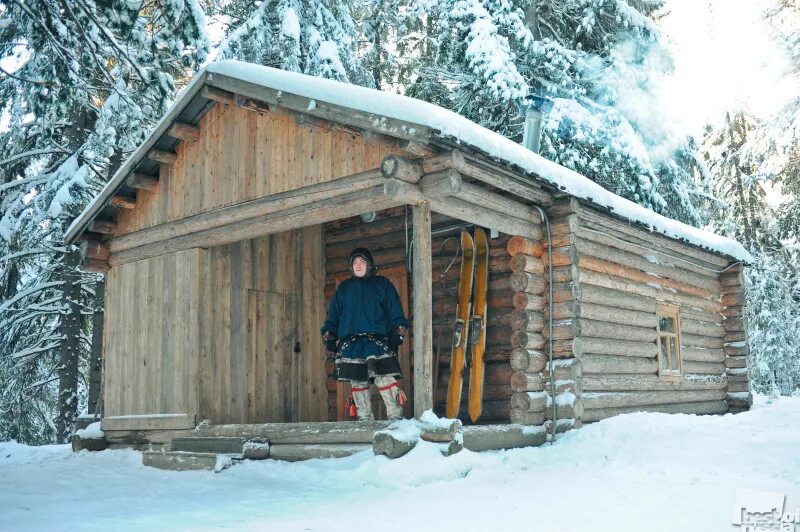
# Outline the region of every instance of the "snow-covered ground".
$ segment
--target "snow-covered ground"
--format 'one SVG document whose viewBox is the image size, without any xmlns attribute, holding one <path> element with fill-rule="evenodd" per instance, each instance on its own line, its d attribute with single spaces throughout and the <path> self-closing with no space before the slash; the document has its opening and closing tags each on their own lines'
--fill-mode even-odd
<svg viewBox="0 0 800 532">
<path fill-rule="evenodd" d="M 218 474 L 210 472 L 168 472 L 142 467 L 140 453 L 129 451 L 82 452 L 73 454 L 67 446 L 28 447 L 11 442 L 0 443 L 0 529 L 9 530 L 316 530 L 540 530 L 721 531 L 740 530 L 730 522 L 736 488 L 746 488 L 786 494 L 786 511 L 800 509 L 800 398 L 783 398 L 771 404 L 759 397 L 750 413 L 720 416 L 696 416 L 636 413 L 617 417 L 566 434 L 554 445 L 510 451 L 475 453 L 465 451 L 444 459 L 434 445 L 422 443 L 403 459 L 391 460 L 364 452 L 348 458 L 289 463 L 272 461 L 246 462 Z"/>
</svg>

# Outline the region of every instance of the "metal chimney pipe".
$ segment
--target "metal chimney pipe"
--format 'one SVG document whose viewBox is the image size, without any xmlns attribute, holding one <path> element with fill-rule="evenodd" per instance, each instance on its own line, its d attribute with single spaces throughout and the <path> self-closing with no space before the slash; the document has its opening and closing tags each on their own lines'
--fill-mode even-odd
<svg viewBox="0 0 800 532">
<path fill-rule="evenodd" d="M 525 120 L 523 134 L 523 145 L 535 153 L 539 153 L 541 141 L 541 135 L 543 114 L 548 106 L 549 100 L 540 96 L 528 95 L 525 99 L 524 107 L 525 111 Z"/>
</svg>

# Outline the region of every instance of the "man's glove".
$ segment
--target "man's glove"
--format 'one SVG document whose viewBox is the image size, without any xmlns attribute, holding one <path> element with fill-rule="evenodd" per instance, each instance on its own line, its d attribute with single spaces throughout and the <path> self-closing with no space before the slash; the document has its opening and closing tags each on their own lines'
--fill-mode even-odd
<svg viewBox="0 0 800 532">
<path fill-rule="evenodd" d="M 326 354 L 331 356 L 336 353 L 337 345 L 337 338 L 331 331 L 327 331 L 321 336 L 325 344 Z"/>
<path fill-rule="evenodd" d="M 394 329 L 390 335 L 388 341 L 390 345 L 396 352 L 403 342 L 406 332 L 406 328 L 401 326 Z"/>
</svg>

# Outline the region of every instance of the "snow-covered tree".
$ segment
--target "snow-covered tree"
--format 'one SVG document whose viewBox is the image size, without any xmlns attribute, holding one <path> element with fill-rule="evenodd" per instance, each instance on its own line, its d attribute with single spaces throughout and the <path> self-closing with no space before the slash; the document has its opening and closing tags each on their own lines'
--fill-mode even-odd
<svg viewBox="0 0 800 532">
<path fill-rule="evenodd" d="M 173 0 L 155 3 L 42 0 L 23 2 L 14 0 L 0 5 L 0 114 L 3 118 L 0 151 L 0 295 L 0 380 L 0 438 L 14 437 L 28 441 L 64 440 L 69 436 L 82 390 L 79 367 L 71 357 L 88 353 L 88 314 L 92 313 L 93 276 L 76 275 L 73 251 L 61 246 L 66 228 L 100 189 L 126 152 L 132 151 L 169 104 L 179 82 L 207 56 L 204 13 L 195 0 Z M 64 339 L 65 331 L 81 331 Z"/>
<path fill-rule="evenodd" d="M 763 121 L 756 132 L 749 148 L 760 165 L 760 171 L 779 187 L 785 199 L 778 210 L 778 222 L 782 237 L 797 244 L 800 237 L 800 96 L 794 96 L 776 114 Z M 782 47 L 789 60 L 789 67 L 786 73 L 786 81 L 794 86 L 793 94 L 800 94 L 800 4 L 794 0 L 774 0 L 765 15 L 769 27 L 773 30 L 775 42 Z"/>
<path fill-rule="evenodd" d="M 746 269 L 745 280 L 746 312 L 752 382 L 754 391 L 775 395 L 788 395 L 800 389 L 800 313 L 792 294 L 793 283 L 797 276 L 797 268 L 780 237 L 777 221 L 767 200 L 765 188 L 770 178 L 762 172 L 761 158 L 752 150 L 761 126 L 757 119 L 742 111 L 728 112 L 724 122 L 719 129 L 708 128 L 703 144 L 705 156 L 716 193 L 722 203 L 715 214 L 713 228 L 742 242 L 754 257 L 754 263 Z"/>
<path fill-rule="evenodd" d="M 544 156 L 580 172 L 614 192 L 663 214 L 697 225 L 705 223 L 705 208 L 711 198 L 697 147 L 691 138 L 672 127 L 659 110 L 655 89 L 672 65 L 654 20 L 663 2 L 656 0 L 425 0 L 413 3 L 416 14 L 427 22 L 431 49 L 419 56 L 416 68 L 419 75 L 407 89 L 407 94 L 448 107 L 491 129 L 519 141 L 522 128 L 520 105 L 528 93 L 549 97 L 554 105 L 545 119 L 541 151 Z"/>
<path fill-rule="evenodd" d="M 357 57 L 358 36 L 349 3 L 338 0 L 266 0 L 262 2 L 251 0 L 234 0 L 220 9 L 219 13 L 229 21 L 229 33 L 219 49 L 218 59 L 238 59 L 295 72 L 363 85 L 371 85 L 371 78 Z"/>
<path fill-rule="evenodd" d="M 755 263 L 746 270 L 745 285 L 747 297 L 746 316 L 748 323 L 748 335 L 750 350 L 749 365 L 751 369 L 752 386 L 755 391 L 774 396 L 800 394 L 800 316 L 797 310 L 797 302 L 792 296 L 792 281 L 796 271 L 787 252 L 782 251 L 769 253 L 754 253 Z"/>
<path fill-rule="evenodd" d="M 714 220 L 714 228 L 737 239 L 749 250 L 776 250 L 782 246 L 769 229 L 769 215 L 770 207 L 767 202 L 765 187 L 768 183 L 768 179 L 760 170 L 760 165 L 749 150 L 749 145 L 759 124 L 757 119 L 743 111 L 727 112 L 722 127 L 716 130 L 708 126 L 703 144 L 704 155 L 716 195 L 722 201 Z"/>
</svg>

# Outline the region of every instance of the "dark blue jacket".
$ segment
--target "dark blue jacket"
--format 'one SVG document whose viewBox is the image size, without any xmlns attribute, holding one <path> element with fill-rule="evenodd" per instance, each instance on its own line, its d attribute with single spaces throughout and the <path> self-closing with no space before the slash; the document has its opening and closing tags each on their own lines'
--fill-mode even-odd
<svg viewBox="0 0 800 532">
<path fill-rule="evenodd" d="M 327 317 L 322 328 L 322 333 L 331 332 L 340 339 L 361 333 L 373 333 L 379 335 L 386 335 L 399 326 L 409 327 L 410 323 L 405 317 L 399 296 L 393 284 L 385 277 L 378 275 L 373 275 L 366 277 L 352 277 L 342 282 L 338 287 L 329 305 Z M 377 354 L 377 350 L 367 348 L 368 352 L 364 352 L 364 346 L 359 346 L 356 353 L 342 353 L 343 355 L 360 357 L 373 354 Z"/>
</svg>

